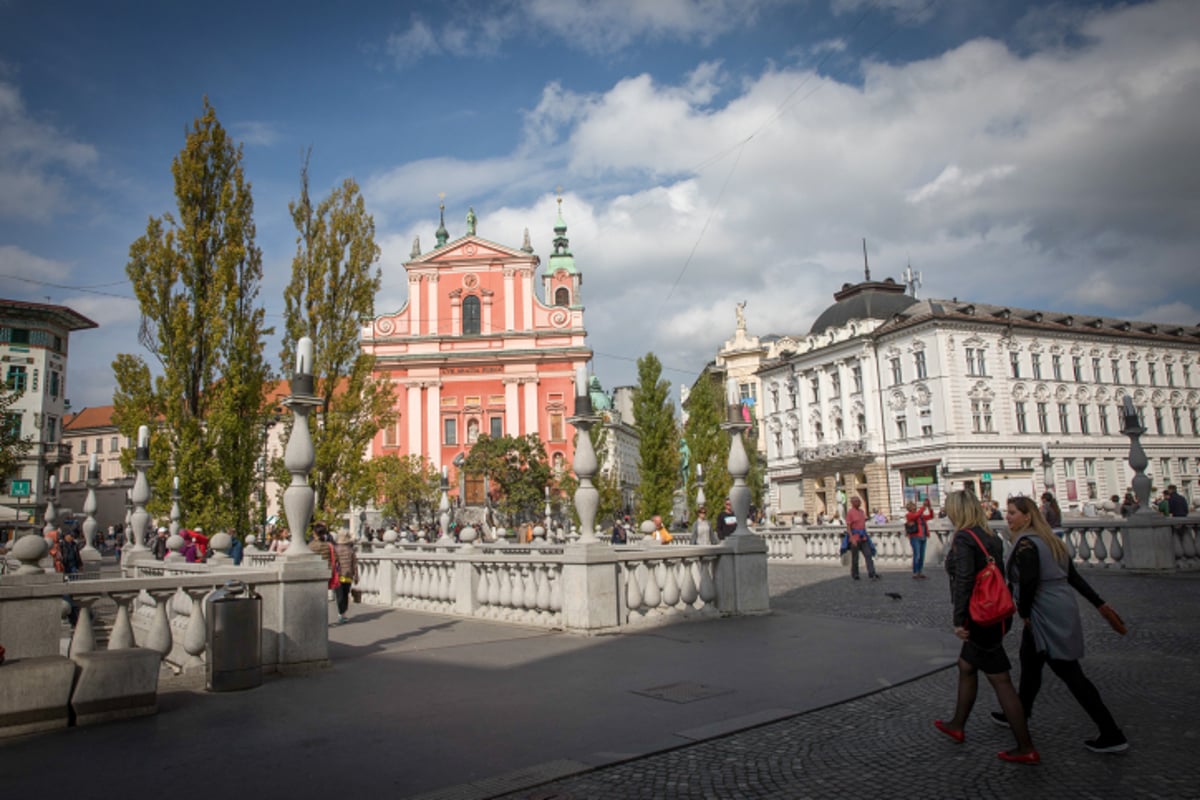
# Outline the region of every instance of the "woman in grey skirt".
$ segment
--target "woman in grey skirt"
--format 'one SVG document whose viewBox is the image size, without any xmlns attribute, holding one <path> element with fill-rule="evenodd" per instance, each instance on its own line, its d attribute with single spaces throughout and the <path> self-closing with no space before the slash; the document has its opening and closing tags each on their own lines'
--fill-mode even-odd
<svg viewBox="0 0 1200 800">
<path fill-rule="evenodd" d="M 1021 673 L 1018 691 L 1026 719 L 1031 716 L 1034 701 L 1040 689 L 1043 666 L 1048 664 L 1099 728 L 1099 736 L 1084 743 L 1090 751 L 1103 753 L 1119 752 L 1128 748 L 1127 740 L 1103 702 L 1097 689 L 1085 676 L 1079 663 L 1084 651 L 1083 632 L 1074 592 L 1080 593 L 1092 604 L 1118 633 L 1125 634 L 1125 627 L 1118 614 L 1108 606 L 1076 570 L 1062 541 L 1057 537 L 1035 503 L 1030 498 L 1016 497 L 1009 500 L 1006 515 L 1013 547 L 1007 565 L 1008 580 L 1013 587 L 1018 614 L 1024 623 L 1020 648 Z M 1009 721 L 1003 712 L 992 712 L 992 719 L 1006 727 Z"/>
</svg>

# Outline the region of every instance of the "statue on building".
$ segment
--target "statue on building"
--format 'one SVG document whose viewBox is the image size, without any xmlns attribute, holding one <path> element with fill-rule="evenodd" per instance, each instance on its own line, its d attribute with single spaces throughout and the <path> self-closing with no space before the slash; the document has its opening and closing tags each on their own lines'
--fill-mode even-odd
<svg viewBox="0 0 1200 800">
<path fill-rule="evenodd" d="M 420 256 L 421 254 L 419 236 L 415 236 L 412 244 L 412 248 L 410 254 L 410 258 L 414 259 Z"/>
<path fill-rule="evenodd" d="M 473 211 L 473 207 L 469 207 L 466 219 L 467 229 L 467 235 L 474 236 L 476 233 L 477 218 L 475 212 Z"/>
<path fill-rule="evenodd" d="M 746 301 L 741 302 L 736 304 L 737 329 L 742 331 L 746 330 L 745 309 Z"/>
</svg>

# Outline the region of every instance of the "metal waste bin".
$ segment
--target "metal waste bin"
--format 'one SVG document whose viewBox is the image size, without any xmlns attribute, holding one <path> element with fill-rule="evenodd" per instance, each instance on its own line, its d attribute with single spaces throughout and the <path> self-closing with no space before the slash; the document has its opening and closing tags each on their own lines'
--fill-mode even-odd
<svg viewBox="0 0 1200 800">
<path fill-rule="evenodd" d="M 262 682 L 262 598 L 249 591 L 243 582 L 232 580 L 206 597 L 207 653 L 207 689 L 211 691 L 234 691 L 258 687 Z"/>
</svg>

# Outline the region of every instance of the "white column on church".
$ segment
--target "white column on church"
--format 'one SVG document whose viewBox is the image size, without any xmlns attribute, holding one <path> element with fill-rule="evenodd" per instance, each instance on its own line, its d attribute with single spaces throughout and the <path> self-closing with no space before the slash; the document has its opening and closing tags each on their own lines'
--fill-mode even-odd
<svg viewBox="0 0 1200 800">
<path fill-rule="evenodd" d="M 533 299 L 534 295 L 533 274 L 533 270 L 527 269 L 522 271 L 523 303 L 523 330 L 532 330 L 534 326 L 533 323 Z"/>
<path fill-rule="evenodd" d="M 515 330 L 515 308 L 514 285 L 514 270 L 510 269 L 503 270 L 504 294 L 505 316 L 505 331 L 510 331 Z"/>
<path fill-rule="evenodd" d="M 514 437 L 521 435 L 519 428 L 519 418 L 518 387 L 516 378 L 504 379 L 505 397 L 505 434 Z"/>
<path fill-rule="evenodd" d="M 426 314 L 428 321 L 428 333 L 435 336 L 438 332 L 438 320 L 439 306 L 437 293 L 439 280 L 437 274 L 427 276 L 428 292 L 428 307 Z"/>
<path fill-rule="evenodd" d="M 538 382 L 536 378 L 529 378 L 524 380 L 524 407 L 525 417 L 523 434 L 538 433 Z"/>
<path fill-rule="evenodd" d="M 427 416 L 427 445 L 428 449 L 427 456 L 434 467 L 440 470 L 441 464 L 441 452 L 440 384 L 435 382 L 428 385 L 426 410 Z"/>
<path fill-rule="evenodd" d="M 422 446 L 421 425 L 422 416 L 421 411 L 421 385 L 415 381 L 406 384 L 405 390 L 407 394 L 408 423 L 407 448 L 409 453 L 420 455 L 424 453 Z"/>
<path fill-rule="evenodd" d="M 410 335 L 420 335 L 422 332 L 421 319 L 421 282 L 419 274 L 409 275 L 409 329 Z"/>
<path fill-rule="evenodd" d="M 487 335 L 492 333 L 492 323 L 493 306 L 492 295 L 489 293 L 483 295 L 482 300 L 482 334 Z"/>
</svg>

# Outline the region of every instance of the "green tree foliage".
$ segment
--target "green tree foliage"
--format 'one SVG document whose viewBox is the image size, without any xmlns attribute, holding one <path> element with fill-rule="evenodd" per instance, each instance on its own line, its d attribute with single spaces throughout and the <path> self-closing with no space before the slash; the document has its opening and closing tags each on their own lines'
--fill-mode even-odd
<svg viewBox="0 0 1200 800">
<path fill-rule="evenodd" d="M 679 433 L 673 406 L 670 400 L 670 383 L 661 378 L 662 365 L 652 352 L 637 361 L 638 383 L 634 391 L 633 402 L 636 425 L 639 431 L 640 483 L 637 495 L 637 512 L 640 520 L 645 520 L 656 514 L 661 516 L 666 524 L 670 525 L 673 495 L 679 481 Z"/>
<path fill-rule="evenodd" d="M 720 385 L 709 372 L 704 372 L 694 385 L 688 399 L 688 419 L 685 426 L 684 435 L 692 454 L 692 474 L 689 478 L 688 508 L 691 517 L 696 518 L 695 467 L 702 467 L 705 496 L 711 519 L 719 512 L 733 482 L 727 469 L 730 446 L 730 434 L 719 427 L 725 418 L 725 408 Z"/>
<path fill-rule="evenodd" d="M 170 475 L 179 474 L 183 508 L 188 524 L 214 528 L 235 526 L 242 535 L 250 530 L 256 459 L 262 424 L 263 388 L 270 375 L 263 356 L 264 312 L 257 300 L 262 273 L 261 253 L 255 242 L 251 188 L 244 176 L 241 147 L 233 144 L 205 97 L 203 115 L 194 121 L 183 149 L 172 163 L 177 213 L 149 219 L 145 234 L 132 244 L 126 269 L 141 310 L 140 341 L 157 363 L 155 378 L 140 357 L 119 355 L 113 366 L 119 384 L 114 397 L 114 415 L 123 434 L 133 438 L 138 425 L 161 423 L 161 433 L 152 440 L 154 513 L 162 513 L 169 503 Z"/>
<path fill-rule="evenodd" d="M 358 341 L 361 322 L 374 318 L 374 298 L 380 287 L 380 270 L 375 266 L 381 252 L 375 241 L 375 225 L 354 180 L 347 179 L 314 207 L 309 192 L 307 157 L 301 171 L 301 197 L 288 206 L 298 233 L 291 280 L 285 291 L 285 336 L 281 356 L 286 369 L 293 365 L 296 342 L 305 335 L 313 339 L 317 397 L 322 402 L 310 419 L 316 459 L 309 479 L 315 494 L 316 514 L 324 519 L 339 516 L 360 500 L 369 482 L 369 470 L 363 454 L 378 431 L 395 420 L 390 381 L 374 379 L 375 358 L 361 351 Z"/>
<path fill-rule="evenodd" d="M 424 520 L 427 514 L 432 521 L 440 496 L 440 486 L 439 475 L 430 462 L 422 456 L 414 455 L 397 456 L 389 454 L 368 462 L 368 471 L 373 489 L 375 503 L 385 516 L 395 518 L 400 526 L 414 517 L 419 521 Z"/>
<path fill-rule="evenodd" d="M 487 477 L 494 493 L 498 494 L 497 510 L 507 518 L 506 524 L 542 519 L 544 506 L 544 489 L 550 483 L 551 471 L 544 445 L 537 433 L 516 437 L 507 435 L 495 438 L 483 433 L 471 447 L 462 466 L 463 471 L 470 475 L 482 475 Z"/>
<path fill-rule="evenodd" d="M 5 384 L 0 384 L 0 481 L 4 481 L 16 474 L 21 462 L 32 446 L 31 437 L 21 437 L 20 416 L 10 411 L 11 407 L 20 399 L 22 393 L 9 389 Z"/>
</svg>

